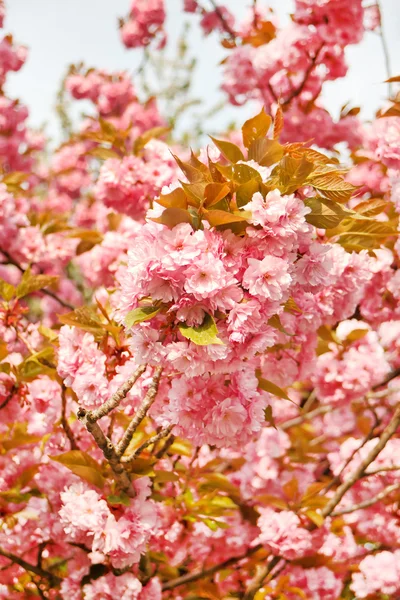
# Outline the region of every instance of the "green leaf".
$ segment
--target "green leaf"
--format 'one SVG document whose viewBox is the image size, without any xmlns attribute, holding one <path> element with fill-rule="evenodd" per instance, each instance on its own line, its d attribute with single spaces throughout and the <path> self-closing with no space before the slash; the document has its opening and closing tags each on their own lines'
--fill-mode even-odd
<svg viewBox="0 0 400 600">
<path fill-rule="evenodd" d="M 236 191 L 236 203 L 239 209 L 240 208 L 245 205 L 251 201 L 254 194 L 260 191 L 260 181 L 256 179 L 252 179 L 247 182 L 239 186 Z"/>
<path fill-rule="evenodd" d="M 275 114 L 273 126 L 273 138 L 277 140 L 278 140 L 283 129 L 284 123 L 283 112 L 280 104 L 279 103 Z"/>
<path fill-rule="evenodd" d="M 281 322 L 279 315 L 275 314 L 277 315 L 272 316 L 268 321 L 268 324 L 272 327 L 278 330 L 286 335 L 290 336 L 294 335 L 285 330 Z"/>
<path fill-rule="evenodd" d="M 185 183 L 181 181 L 181 185 L 187 196 L 193 202 L 189 202 L 190 206 L 199 207 L 203 203 L 205 190 L 207 185 L 206 181 L 190 184 Z"/>
<path fill-rule="evenodd" d="M 99 159 L 104 160 L 115 158 L 120 158 L 120 155 L 115 151 L 110 148 L 108 148 L 100 146 L 96 146 L 86 152 L 87 155 L 92 156 Z"/>
<path fill-rule="evenodd" d="M 324 173 L 326 174 L 316 175 L 310 179 L 309 184 L 319 191 L 323 192 L 325 196 L 331 200 L 344 203 L 348 201 L 353 193 L 357 190 L 357 187 L 344 180 L 340 175 L 333 173 Z"/>
<path fill-rule="evenodd" d="M 285 155 L 277 167 L 278 184 L 280 191 L 286 194 L 291 194 L 303 185 L 315 167 L 312 162 L 307 161 L 304 157 L 300 159 L 296 159 Z"/>
<path fill-rule="evenodd" d="M 158 197 L 157 203 L 167 208 L 177 208 L 186 209 L 188 204 L 186 195 L 183 189 L 178 187 L 171 192 L 167 194 L 160 194 L 159 199 Z"/>
<path fill-rule="evenodd" d="M 96 461 L 87 453 L 79 450 L 72 450 L 56 456 L 49 456 L 52 460 L 65 466 L 82 479 L 99 488 L 103 488 L 105 484 L 105 481 L 100 471 L 100 468 Z"/>
<path fill-rule="evenodd" d="M 16 290 L 16 294 L 17 298 L 21 298 L 33 292 L 41 290 L 43 288 L 53 285 L 58 281 L 59 277 L 58 276 L 40 275 L 42 274 L 36 275 L 32 274 L 30 268 L 28 268 L 23 275 L 21 280 Z"/>
<path fill-rule="evenodd" d="M 274 419 L 272 411 L 272 407 L 269 405 L 265 408 L 264 413 L 265 419 L 268 424 L 274 428 L 277 429 Z"/>
<path fill-rule="evenodd" d="M 204 204 L 205 207 L 209 207 L 214 205 L 218 203 L 230 193 L 230 186 L 226 183 L 208 183 L 205 189 L 204 196 L 205 197 Z"/>
<path fill-rule="evenodd" d="M 131 328 L 138 323 L 149 320 L 158 314 L 161 310 L 161 306 L 149 305 L 151 306 L 145 306 L 139 307 L 129 312 L 126 317 L 124 322 L 127 328 Z"/>
<path fill-rule="evenodd" d="M 182 335 L 197 345 L 203 346 L 215 344 L 223 345 L 223 342 L 217 337 L 218 331 L 214 319 L 210 314 L 206 314 L 202 324 L 200 326 L 194 327 L 189 326 L 185 323 L 179 324 L 179 330 Z"/>
<path fill-rule="evenodd" d="M 136 155 L 151 139 L 160 137 L 166 134 L 170 131 L 170 127 L 161 126 L 157 126 L 146 131 L 135 140 L 133 150 Z"/>
<path fill-rule="evenodd" d="M 264 108 L 263 108 L 259 114 L 245 122 L 242 128 L 243 142 L 246 148 L 249 148 L 252 142 L 253 142 L 259 138 L 265 137 L 272 123 L 272 118 L 266 114 Z"/>
<path fill-rule="evenodd" d="M 388 206 L 388 202 L 382 198 L 374 198 L 361 202 L 355 206 L 353 210 L 358 213 L 366 217 L 373 217 L 377 215 L 382 213 Z"/>
<path fill-rule="evenodd" d="M 211 136 L 210 136 L 215 145 L 220 151 L 226 159 L 232 163 L 236 163 L 241 160 L 244 160 L 244 156 L 242 152 L 239 147 L 229 141 L 219 140 Z"/>
<path fill-rule="evenodd" d="M 215 166 L 226 178 L 240 185 L 246 183 L 252 179 L 256 179 L 257 181 L 262 182 L 261 174 L 255 169 L 246 164 L 236 164 L 227 166 L 221 165 L 218 162 Z"/>
<path fill-rule="evenodd" d="M 58 315 L 59 321 L 63 324 L 74 326 L 93 334 L 96 338 L 104 336 L 105 330 L 104 326 L 94 309 L 89 306 L 85 306 L 75 309 L 75 310 L 65 314 Z"/>
<path fill-rule="evenodd" d="M 164 210 L 160 217 L 150 219 L 153 221 L 165 225 L 171 229 L 177 225 L 181 223 L 190 223 L 192 226 L 192 219 L 190 213 L 182 208 L 172 207 Z"/>
<path fill-rule="evenodd" d="M 291 401 L 291 400 L 285 391 L 275 384 L 257 375 L 258 381 L 258 387 L 264 391 L 266 391 L 274 395 L 283 399 Z"/>
<path fill-rule="evenodd" d="M 119 505 L 130 506 L 131 500 L 127 494 L 121 493 L 123 494 L 117 495 L 108 495 L 106 499 L 109 504 L 114 505 Z"/>
<path fill-rule="evenodd" d="M 341 205 L 328 199 L 320 197 L 314 197 L 312 198 L 307 198 L 303 201 L 307 207 L 311 209 L 310 213 L 306 215 L 306 221 L 315 227 L 323 229 L 330 229 L 338 226 L 343 220 L 351 215 L 352 211 L 342 207 Z"/>
<path fill-rule="evenodd" d="M 0 295 L 4 300 L 8 302 L 9 301 L 14 297 L 16 290 L 14 286 L 5 281 L 1 279 L 0 280 Z"/>
<path fill-rule="evenodd" d="M 210 210 L 205 213 L 204 218 L 209 222 L 211 226 L 216 227 L 222 225 L 228 225 L 234 223 L 241 223 L 245 222 L 250 218 L 250 214 L 247 215 L 246 213 L 240 214 L 231 213 L 226 211 L 218 210 Z"/>
<path fill-rule="evenodd" d="M 253 141 L 249 148 L 249 160 L 255 160 L 260 166 L 270 166 L 280 161 L 285 153 L 282 145 L 278 141 L 265 138 L 261 138 Z"/>
<path fill-rule="evenodd" d="M 173 156 L 178 165 L 187 178 L 190 183 L 197 183 L 205 180 L 205 174 L 201 170 L 195 167 L 189 163 L 184 162 L 177 156 L 173 154 Z"/>
</svg>

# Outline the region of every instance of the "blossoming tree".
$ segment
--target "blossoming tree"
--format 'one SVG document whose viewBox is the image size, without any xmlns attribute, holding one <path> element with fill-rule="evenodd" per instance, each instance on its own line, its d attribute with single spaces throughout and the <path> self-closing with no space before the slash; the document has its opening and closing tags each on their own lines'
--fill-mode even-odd
<svg viewBox="0 0 400 600">
<path fill-rule="evenodd" d="M 247 20 L 239 24 L 224 5 L 186 0 L 181 8 L 199 21 L 205 35 L 218 35 L 227 52 L 221 85 L 232 105 L 258 100 L 259 112 L 235 131 L 219 134 L 203 147 L 191 151 L 175 140 L 154 99 L 141 99 L 128 73 L 70 67 L 63 95 L 92 102 L 92 111 L 52 154 L 45 153 L 46 139 L 28 128 L 26 106 L 6 95 L 6 75 L 23 67 L 27 51 L 7 35 L 0 44 L 0 277 L 0 599 L 126 600 L 197 599 L 285 600 L 392 599 L 400 597 L 400 295 L 398 223 L 400 208 L 400 103 L 394 94 L 372 123 L 362 123 L 356 109 L 344 109 L 335 123 L 320 98 L 324 83 L 346 74 L 345 47 L 359 42 L 367 29 L 380 33 L 380 5 L 363 6 L 361 0 L 296 0 L 291 24 L 282 29 L 268 8 L 254 1 Z M 120 21 L 121 40 L 127 48 L 144 48 L 153 53 L 166 44 L 163 0 L 132 0 L 129 15 Z"/>
</svg>

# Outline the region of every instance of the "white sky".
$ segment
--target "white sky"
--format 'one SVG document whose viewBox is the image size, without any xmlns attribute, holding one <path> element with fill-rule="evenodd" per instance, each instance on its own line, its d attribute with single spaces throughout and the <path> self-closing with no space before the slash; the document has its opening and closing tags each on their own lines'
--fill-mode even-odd
<svg viewBox="0 0 400 600">
<path fill-rule="evenodd" d="M 87 65 L 112 70 L 124 70 L 133 71 L 140 61 L 141 50 L 125 50 L 120 41 L 117 26 L 117 18 L 128 12 L 130 0 L 6 0 L 7 12 L 4 31 L 12 33 L 17 41 L 29 46 L 29 57 L 21 72 L 10 74 L 6 90 L 11 97 L 19 97 L 30 108 L 30 125 L 37 127 L 47 123 L 46 131 L 54 138 L 58 139 L 58 122 L 54 113 L 55 96 L 67 65 L 81 61 Z M 382 82 L 386 76 L 380 40 L 376 34 L 368 33 L 360 45 L 348 47 L 347 54 L 350 67 L 347 78 L 326 84 L 324 94 L 326 106 L 337 115 L 340 107 L 348 101 L 353 105 L 363 105 L 363 116 L 369 119 L 385 97 L 386 87 Z M 204 39 L 197 24 L 198 15 L 184 15 L 181 9 L 182 0 L 167 0 L 168 17 L 167 30 L 172 44 L 181 30 L 184 20 L 190 20 L 193 24 L 190 37 L 192 52 L 199 60 L 194 82 L 193 94 L 203 99 L 210 107 L 222 98 L 218 88 L 221 80 L 217 63 L 225 57 L 228 51 L 220 47 L 216 34 Z M 392 75 L 400 75 L 400 0 L 381 0 L 384 20 L 384 27 L 392 62 Z M 228 106 L 209 123 L 212 129 L 221 130 L 232 120 L 242 120 L 253 110 L 248 106 L 243 110 Z M 284 20 L 293 8 L 293 0 L 272 0 L 268 2 Z M 244 14 L 252 0 L 226 0 L 222 2 L 239 16 Z M 261 5 L 266 0 L 258 0 Z"/>
</svg>

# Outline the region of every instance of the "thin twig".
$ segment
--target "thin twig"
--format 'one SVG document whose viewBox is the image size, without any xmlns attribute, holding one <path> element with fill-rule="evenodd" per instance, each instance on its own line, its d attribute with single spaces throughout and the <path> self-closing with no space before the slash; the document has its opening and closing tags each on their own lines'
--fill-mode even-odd
<svg viewBox="0 0 400 600">
<path fill-rule="evenodd" d="M 149 387 L 144 399 L 132 420 L 128 426 L 122 438 L 116 447 L 116 455 L 121 458 L 125 451 L 127 449 L 138 426 L 142 422 L 155 399 L 158 391 L 162 371 L 162 367 L 157 367 L 155 370 L 152 382 Z"/>
<path fill-rule="evenodd" d="M 359 503 L 337 511 L 332 512 L 331 515 L 333 517 L 339 516 L 357 511 L 358 510 L 366 508 L 382 500 L 389 495 L 394 491 L 400 489 L 400 482 L 387 487 L 381 492 L 375 496 L 369 499 Z"/>
<path fill-rule="evenodd" d="M 128 463 L 136 459 L 141 453 L 145 449 L 149 446 L 156 443 L 160 440 L 168 436 L 172 429 L 174 425 L 170 425 L 148 439 L 139 446 L 131 455 L 121 458 L 121 463 Z"/>
<path fill-rule="evenodd" d="M 391 63 L 390 54 L 386 38 L 383 27 L 383 20 L 382 9 L 381 5 L 380 0 L 376 0 L 376 5 L 378 9 L 379 13 L 380 27 L 379 36 L 380 36 L 386 71 L 387 79 L 390 79 L 392 75 Z M 391 82 L 388 82 L 388 89 L 389 99 L 392 95 L 392 86 Z"/>
<path fill-rule="evenodd" d="M 280 429 L 285 430 L 291 427 L 301 425 L 303 422 L 311 420 L 315 417 L 321 415 L 325 414 L 332 411 L 332 407 L 327 405 L 323 405 L 318 407 L 312 411 L 294 418 L 286 421 L 278 425 Z"/>
<path fill-rule="evenodd" d="M 296 97 L 300 95 L 304 88 L 306 84 L 311 73 L 316 65 L 317 60 L 320 53 L 324 45 L 323 42 L 317 50 L 315 54 L 311 59 L 311 61 L 306 71 L 305 72 L 304 77 L 300 85 L 291 93 L 287 99 L 282 102 L 282 105 L 285 106 L 289 104 Z"/>
<path fill-rule="evenodd" d="M 62 409 L 61 416 L 61 424 L 70 443 L 71 450 L 77 450 L 78 448 L 75 438 L 66 416 L 66 388 L 63 382 L 61 388 Z"/>
</svg>

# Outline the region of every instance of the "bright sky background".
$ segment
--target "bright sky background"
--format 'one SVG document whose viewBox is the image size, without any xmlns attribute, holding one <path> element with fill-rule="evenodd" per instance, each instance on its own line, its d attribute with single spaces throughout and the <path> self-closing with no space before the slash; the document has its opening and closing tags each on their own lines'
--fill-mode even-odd
<svg viewBox="0 0 400 600">
<path fill-rule="evenodd" d="M 57 119 L 54 112 L 55 97 L 62 77 L 69 64 L 84 61 L 86 65 L 108 69 L 134 71 L 140 62 L 141 50 L 126 50 L 120 42 L 117 27 L 117 18 L 128 12 L 130 0 L 6 0 L 7 12 L 4 31 L 12 33 L 17 41 L 29 46 L 29 57 L 21 72 L 10 74 L 6 91 L 12 97 L 19 97 L 30 108 L 30 125 L 37 127 L 47 123 L 46 131 L 56 140 L 59 136 Z M 326 105 L 334 114 L 338 114 L 340 107 L 348 101 L 353 105 L 363 105 L 363 117 L 370 118 L 385 97 L 386 87 L 382 82 L 386 77 L 380 37 L 369 32 L 359 46 L 350 46 L 347 51 L 350 67 L 347 78 L 326 84 L 324 93 Z M 197 24 L 198 15 L 185 15 L 181 9 L 182 0 L 167 0 L 168 18 L 167 29 L 172 45 L 181 31 L 185 19 L 193 23 L 190 36 L 192 51 L 199 61 L 194 80 L 194 95 L 204 99 L 210 107 L 222 98 L 218 88 L 220 80 L 217 63 L 229 52 L 220 46 L 216 34 L 204 39 Z M 400 0 L 381 0 L 384 22 L 384 28 L 392 63 L 392 75 L 400 75 Z M 209 127 L 220 131 L 232 120 L 243 120 L 252 108 L 239 109 L 228 106 L 209 122 Z M 269 0 L 268 2 L 285 22 L 293 7 L 293 0 Z M 251 1 L 247 0 L 225 0 L 225 4 L 237 15 L 243 16 Z M 259 0 L 260 5 L 266 0 Z"/>
</svg>

